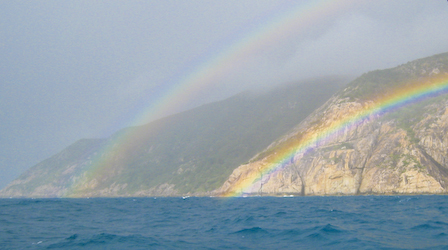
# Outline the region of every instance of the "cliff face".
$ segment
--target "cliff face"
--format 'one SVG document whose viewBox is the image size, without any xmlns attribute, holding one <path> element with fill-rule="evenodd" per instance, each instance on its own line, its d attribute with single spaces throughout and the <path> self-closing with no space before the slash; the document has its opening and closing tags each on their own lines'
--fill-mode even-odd
<svg viewBox="0 0 448 250">
<path fill-rule="evenodd" d="M 365 91 L 373 91 L 373 97 L 381 95 L 394 84 L 398 82 L 394 89 L 406 88 L 409 81 L 425 83 L 435 78 L 448 80 L 448 54 L 443 54 L 402 65 L 393 69 L 368 73 L 356 80 L 330 99 L 326 104 L 312 114 L 289 134 L 272 144 L 263 152 L 254 158 L 249 164 L 243 165 L 235 169 L 223 186 L 216 190 L 216 194 L 226 195 L 230 194 L 273 195 L 289 194 L 304 195 L 375 194 L 409 194 L 446 193 L 448 182 L 448 101 L 446 94 L 403 107 L 391 112 L 372 115 L 353 126 L 347 126 L 333 136 L 329 136 L 313 145 L 307 152 L 296 152 L 278 170 L 265 175 L 261 170 L 275 164 L 275 155 L 285 151 L 289 145 L 295 145 L 308 136 L 317 136 L 327 133 L 332 124 L 352 116 L 375 105 L 375 99 L 364 98 L 370 94 Z M 247 189 L 241 189 L 242 183 L 249 183 Z"/>
</svg>

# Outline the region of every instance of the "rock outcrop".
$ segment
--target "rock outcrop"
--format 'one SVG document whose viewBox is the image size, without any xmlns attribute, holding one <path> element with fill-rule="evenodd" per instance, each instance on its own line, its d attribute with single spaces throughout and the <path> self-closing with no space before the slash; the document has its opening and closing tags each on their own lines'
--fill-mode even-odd
<svg viewBox="0 0 448 250">
<path fill-rule="evenodd" d="M 375 106 L 375 98 L 395 89 L 406 88 L 408 82 L 419 82 L 423 84 L 436 78 L 448 80 L 448 54 L 443 54 L 402 65 L 393 69 L 368 73 L 356 80 L 329 100 L 326 104 L 312 114 L 290 133 L 271 145 L 263 152 L 253 158 L 249 164 L 243 165 L 235 169 L 223 186 L 216 191 L 216 195 L 345 195 L 368 194 L 438 194 L 447 192 L 448 177 L 448 96 L 442 94 L 385 114 L 373 114 L 353 125 L 348 125 L 333 135 L 325 135 L 333 124 Z M 311 145 L 305 153 L 299 150 L 280 163 L 275 156 L 300 144 L 304 139 L 315 136 L 325 138 L 316 141 L 316 145 Z M 262 169 L 268 169 L 277 164 L 276 170 L 268 173 Z M 369 95 L 374 98 L 364 98 Z M 390 87 L 398 82 L 396 86 Z"/>
</svg>

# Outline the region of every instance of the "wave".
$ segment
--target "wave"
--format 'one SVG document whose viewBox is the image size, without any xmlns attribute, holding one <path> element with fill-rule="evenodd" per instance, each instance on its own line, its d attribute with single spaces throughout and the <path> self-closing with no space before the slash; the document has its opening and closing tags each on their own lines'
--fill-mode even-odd
<svg viewBox="0 0 448 250">
<path fill-rule="evenodd" d="M 217 198 L 189 198 L 185 200 L 177 198 L 147 199 L 51 199 L 0 199 L 0 249 L 255 249 L 388 249 L 442 249 L 448 246 L 448 212 L 440 207 L 448 207 L 448 196 L 388 197 L 296 197 L 288 199 L 278 198 L 233 199 L 224 201 Z"/>
<path fill-rule="evenodd" d="M 153 237 L 145 236 L 138 234 L 125 235 L 121 235 L 105 233 L 100 233 L 89 236 L 85 236 L 77 234 L 74 234 L 62 240 L 62 241 L 51 244 L 46 249 L 63 249 L 77 247 L 82 247 L 88 249 L 97 249 L 101 248 L 110 249 L 118 249 L 121 247 L 129 248 L 144 247 L 154 247 L 161 246 L 161 244 L 158 240 Z"/>
</svg>

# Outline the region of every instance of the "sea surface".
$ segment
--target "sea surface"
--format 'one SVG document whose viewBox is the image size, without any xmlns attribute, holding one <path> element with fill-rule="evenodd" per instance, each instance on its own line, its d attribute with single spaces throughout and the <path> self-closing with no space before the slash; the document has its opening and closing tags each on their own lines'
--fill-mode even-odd
<svg viewBox="0 0 448 250">
<path fill-rule="evenodd" d="M 76 199 L 0 199 L 0 249 L 347 249 L 448 249 L 448 196 L 431 196 L 353 196 L 331 197 L 261 197 L 239 198 L 112 198 Z"/>
</svg>

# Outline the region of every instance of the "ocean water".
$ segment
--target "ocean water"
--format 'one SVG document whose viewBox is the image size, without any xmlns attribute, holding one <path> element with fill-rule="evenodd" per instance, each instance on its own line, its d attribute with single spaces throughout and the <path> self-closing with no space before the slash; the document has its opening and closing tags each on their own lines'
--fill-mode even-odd
<svg viewBox="0 0 448 250">
<path fill-rule="evenodd" d="M 347 249 L 448 249 L 448 196 L 346 196 L 342 197 L 291 197 L 209 198 L 106 198 L 84 199 L 0 199 L 0 249 Z"/>
</svg>

